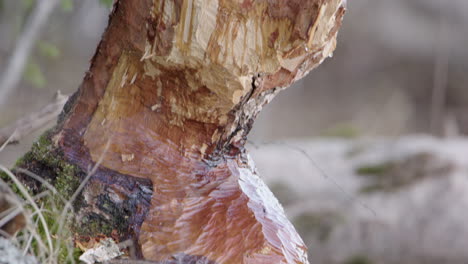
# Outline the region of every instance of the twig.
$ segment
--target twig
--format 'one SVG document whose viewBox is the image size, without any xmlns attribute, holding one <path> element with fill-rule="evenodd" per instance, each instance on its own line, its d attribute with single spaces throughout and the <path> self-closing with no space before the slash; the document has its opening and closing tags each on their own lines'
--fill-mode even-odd
<svg viewBox="0 0 468 264">
<path fill-rule="evenodd" d="M 323 178 L 331 182 L 345 197 L 345 198 L 351 202 L 355 202 L 363 208 L 369 211 L 373 216 L 377 216 L 377 212 L 372 208 L 365 203 L 359 200 L 353 195 L 343 188 L 334 178 L 329 176 L 318 164 L 309 154 L 306 150 L 298 146 L 290 144 L 286 142 L 273 142 L 269 143 L 265 143 L 262 145 L 273 145 L 284 146 L 291 149 L 296 151 L 304 155 L 310 163 L 317 171 Z M 248 141 L 254 148 L 260 148 L 260 146 L 254 142 Z"/>
<path fill-rule="evenodd" d="M 16 48 L 9 59 L 4 72 L 0 77 L 0 105 L 3 105 L 8 99 L 8 95 L 16 86 L 20 80 L 28 58 L 32 51 L 33 47 L 46 23 L 51 13 L 59 2 L 59 0 L 39 0 L 36 5 L 30 17 L 29 17 L 24 30 L 17 41 Z"/>
<path fill-rule="evenodd" d="M 67 100 L 68 100 L 68 96 L 60 94 L 58 91 L 53 102 L 38 111 L 18 120 L 14 123 L 4 128 L 0 129 L 0 145 L 9 144 L 17 142 L 27 135 L 44 126 L 53 120 L 58 116 Z"/>
<path fill-rule="evenodd" d="M 435 135 L 441 135 L 442 133 L 441 129 L 444 115 L 445 116 L 448 79 L 449 67 L 449 59 L 450 47 L 448 35 L 448 29 L 446 21 L 441 17 L 439 24 L 439 29 L 435 54 L 433 88 L 431 101 L 430 124 L 431 132 Z"/>
</svg>

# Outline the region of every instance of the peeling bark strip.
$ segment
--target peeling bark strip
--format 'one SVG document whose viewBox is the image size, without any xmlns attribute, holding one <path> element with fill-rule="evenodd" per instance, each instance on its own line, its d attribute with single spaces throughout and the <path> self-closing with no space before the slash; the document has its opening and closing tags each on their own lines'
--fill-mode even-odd
<svg viewBox="0 0 468 264">
<path fill-rule="evenodd" d="M 87 74 L 78 92 L 69 102 L 51 139 L 67 161 L 85 171 L 101 159 L 100 167 L 85 190 L 78 221 L 91 219 L 112 224 L 119 218 L 119 227 L 112 226 L 112 236 L 120 239 L 133 238 L 138 246 L 140 258 L 156 261 L 183 259 L 183 263 L 194 263 L 198 259 L 211 263 L 307 263 L 306 248 L 275 198 L 256 174 L 244 147 L 246 137 L 258 112 L 281 90 L 302 77 L 333 53 L 344 10 L 344 0 L 123 0 L 115 2 L 108 26 Z M 88 233 L 77 231 L 77 238 L 82 246 L 99 235 L 99 229 Z"/>
</svg>

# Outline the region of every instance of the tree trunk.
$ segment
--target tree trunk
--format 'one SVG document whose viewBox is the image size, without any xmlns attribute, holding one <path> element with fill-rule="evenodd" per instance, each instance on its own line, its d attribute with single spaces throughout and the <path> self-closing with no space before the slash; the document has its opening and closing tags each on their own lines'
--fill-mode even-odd
<svg viewBox="0 0 468 264">
<path fill-rule="evenodd" d="M 308 263 L 304 244 L 273 195 L 258 176 L 244 146 L 247 135 L 258 112 L 281 90 L 303 76 L 333 53 L 336 42 L 336 35 L 344 13 L 344 0 L 296 0 L 282 1 L 252 0 L 238 1 L 216 0 L 121 0 L 115 2 L 110 22 L 79 90 L 67 103 L 56 127 L 40 139 L 19 165 L 51 179 L 69 194 L 94 165 L 98 165 L 76 203 L 75 242 L 89 247 L 96 238 L 111 237 L 119 241 L 132 239 L 136 246 L 138 258 L 155 261 L 180 260 L 184 263 L 244 263 Z"/>
</svg>

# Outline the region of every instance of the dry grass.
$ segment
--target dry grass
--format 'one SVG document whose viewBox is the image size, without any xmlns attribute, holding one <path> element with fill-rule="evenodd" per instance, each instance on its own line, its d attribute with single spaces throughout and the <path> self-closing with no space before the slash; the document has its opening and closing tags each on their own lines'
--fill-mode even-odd
<svg viewBox="0 0 468 264">
<path fill-rule="evenodd" d="M 54 198 L 61 196 L 57 190 L 49 184 L 42 184 L 47 190 L 36 195 L 32 195 L 24 184 L 8 169 L 1 165 L 0 168 L 9 178 L 11 185 L 1 180 L 0 183 L 9 190 L 3 194 L 13 207 L 5 212 L 0 220 L 0 224 L 8 222 L 19 214 L 23 214 L 26 220 L 25 228 L 17 232 L 13 236 L 9 236 L 10 241 L 26 254 L 34 255 L 40 263 L 76 263 L 75 249 L 73 244 L 72 237 L 68 228 L 64 228 L 60 225 L 70 220 L 72 211 L 68 209 L 66 214 L 59 208 L 64 206 Z M 34 175 L 34 179 L 40 179 L 38 175 Z M 31 172 L 25 175 L 33 175 Z M 45 180 L 40 181 L 45 183 Z"/>
<path fill-rule="evenodd" d="M 4 232 L 0 234 L 6 237 L 18 248 L 24 253 L 35 256 L 39 263 L 55 264 L 70 263 L 77 263 L 79 256 L 82 252 L 74 246 L 73 235 L 68 227 L 72 220 L 73 216 L 73 203 L 97 169 L 103 158 L 110 144 L 110 139 L 100 159 L 90 171 L 69 199 L 65 199 L 55 187 L 42 177 L 31 172 L 21 169 L 17 169 L 18 172 L 40 182 L 43 187 L 45 187 L 45 191 L 34 195 L 29 191 L 28 187 L 23 184 L 13 172 L 0 164 L 0 172 L 7 176 L 8 184 L 0 178 L 0 186 L 7 190 L 3 195 L 4 197 L 12 207 L 3 212 L 0 212 L 0 227 L 1 227 L 22 213 L 26 220 L 25 228 L 17 232 L 12 236 Z M 0 153 L 8 143 L 8 140 L 0 149 Z"/>
</svg>

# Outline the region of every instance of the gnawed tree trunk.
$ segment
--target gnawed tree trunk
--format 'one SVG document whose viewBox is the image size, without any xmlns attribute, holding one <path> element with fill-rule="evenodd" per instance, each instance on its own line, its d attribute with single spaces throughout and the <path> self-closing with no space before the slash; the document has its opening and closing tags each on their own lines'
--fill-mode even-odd
<svg viewBox="0 0 468 264">
<path fill-rule="evenodd" d="M 115 3 L 109 24 L 79 91 L 69 100 L 55 129 L 44 136 L 19 165 L 54 180 L 67 192 L 74 189 L 64 183 L 75 186 L 95 164 L 99 165 L 76 204 L 75 240 L 82 246 L 91 246 L 95 238 L 112 237 L 119 241 L 131 239 L 135 242 L 139 258 L 156 261 L 180 259 L 185 263 L 255 263 L 307 263 L 306 248 L 275 198 L 257 175 L 244 147 L 247 135 L 257 114 L 278 92 L 309 72 L 333 52 L 336 42 L 336 35 L 344 13 L 344 0 L 291 0 L 287 1 L 259 0 L 120 0 Z"/>
</svg>

